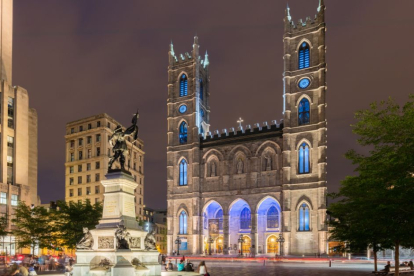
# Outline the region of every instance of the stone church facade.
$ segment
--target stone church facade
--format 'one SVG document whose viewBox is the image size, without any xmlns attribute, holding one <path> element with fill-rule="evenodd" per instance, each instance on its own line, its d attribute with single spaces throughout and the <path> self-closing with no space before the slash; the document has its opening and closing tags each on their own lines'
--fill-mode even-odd
<svg viewBox="0 0 414 276">
<path fill-rule="evenodd" d="M 214 254 L 236 254 L 240 251 L 259 254 L 305 255 L 324 254 L 327 248 L 326 203 L 326 167 L 327 123 L 325 114 L 326 104 L 325 22 L 324 18 L 325 6 L 321 0 L 314 19 L 299 20 L 297 24 L 293 22 L 288 8 L 284 20 L 284 56 L 283 93 L 284 117 L 282 121 L 244 127 L 240 125 L 237 129 L 210 132 L 209 80 L 209 62 L 207 52 L 203 59 L 199 53 L 198 37 L 194 37 L 193 52 L 176 56 L 172 44 L 169 53 L 168 82 L 168 136 L 167 157 L 168 215 L 167 219 L 168 231 L 167 245 L 168 255 L 178 250 L 185 255 L 207 253 L 210 248 Z M 277 242 L 280 237 L 284 239 L 283 243 Z"/>
</svg>

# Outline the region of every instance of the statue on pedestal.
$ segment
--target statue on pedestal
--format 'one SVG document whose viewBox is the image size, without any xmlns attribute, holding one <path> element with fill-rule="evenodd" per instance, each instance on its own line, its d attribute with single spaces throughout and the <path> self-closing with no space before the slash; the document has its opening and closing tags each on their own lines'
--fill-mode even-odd
<svg viewBox="0 0 414 276">
<path fill-rule="evenodd" d="M 242 160 L 241 157 L 238 161 L 237 166 L 237 174 L 241 174 L 243 173 L 243 169 L 244 165 Z"/>
<path fill-rule="evenodd" d="M 76 244 L 76 248 L 79 249 L 87 249 L 91 250 L 93 245 L 93 239 L 92 235 L 87 227 L 84 227 L 83 230 L 84 235 L 82 239 Z"/>
<path fill-rule="evenodd" d="M 115 235 L 117 239 L 117 249 L 130 249 L 130 241 L 131 237 L 129 233 L 129 232 L 126 231 L 126 227 L 123 225 L 118 225 L 118 229 L 115 231 Z"/>
<path fill-rule="evenodd" d="M 267 171 L 271 171 L 272 169 L 272 157 L 269 155 L 265 155 L 264 157 L 266 161 L 266 166 L 265 170 Z"/>
<path fill-rule="evenodd" d="M 153 230 L 147 234 L 144 240 L 144 245 L 146 250 L 156 250 L 156 244 L 155 233 L 155 229 Z"/>
<path fill-rule="evenodd" d="M 108 171 L 112 169 L 113 163 L 119 158 L 120 163 L 121 165 L 121 169 L 124 170 L 126 155 L 128 155 L 128 150 L 126 140 L 128 137 L 132 137 L 133 140 L 132 145 L 136 141 L 138 137 L 138 133 L 139 129 L 137 125 L 137 121 L 139 117 L 138 110 L 132 119 L 132 125 L 124 131 L 120 125 L 117 126 L 109 140 L 110 145 L 113 147 L 111 151 L 115 154 L 111 158 L 108 164 Z"/>
</svg>

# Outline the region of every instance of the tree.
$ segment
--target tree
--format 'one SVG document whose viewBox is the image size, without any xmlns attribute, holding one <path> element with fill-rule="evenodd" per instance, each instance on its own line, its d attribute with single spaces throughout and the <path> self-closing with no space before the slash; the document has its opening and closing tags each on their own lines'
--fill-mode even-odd
<svg viewBox="0 0 414 276">
<path fill-rule="evenodd" d="M 35 247 L 38 246 L 41 248 L 50 248 L 52 243 L 52 234 L 54 230 L 50 225 L 50 217 L 48 212 L 45 208 L 40 206 L 32 208 L 28 206 L 23 202 L 20 202 L 18 206 L 14 210 L 15 218 L 11 219 L 15 226 L 13 230 L 12 229 L 12 234 L 16 237 L 18 246 L 21 247 L 31 247 L 33 251 L 31 252 L 34 254 Z"/>
<path fill-rule="evenodd" d="M 70 202 L 69 204 L 63 201 L 57 201 L 57 209 L 54 213 L 55 224 L 58 236 L 63 246 L 73 249 L 76 247 L 76 243 L 81 239 L 83 235 L 82 231 L 83 227 L 87 227 L 91 229 L 95 228 L 102 216 L 102 204 L 98 203 L 92 205 L 88 202 L 84 204 L 82 203 L 76 203 Z"/>
<path fill-rule="evenodd" d="M 1 216 L 0 219 L 0 236 L 4 238 L 8 233 L 6 229 L 7 229 L 7 225 L 8 225 L 7 221 L 7 217 L 5 216 Z"/>
<path fill-rule="evenodd" d="M 330 196 L 341 199 L 329 207 L 328 211 L 334 219 L 330 224 L 335 227 L 331 232 L 333 237 L 350 243 L 350 247 L 361 247 L 369 245 L 373 247 L 375 252 L 383 248 L 395 247 L 395 261 L 396 275 L 399 275 L 399 247 L 414 247 L 414 217 L 411 215 L 414 209 L 414 202 L 411 195 L 414 191 L 414 95 L 410 95 L 408 102 L 402 108 L 391 99 L 377 103 L 370 104 L 370 109 L 359 111 L 354 115 L 358 122 L 353 126 L 353 132 L 359 136 L 357 142 L 368 149 L 369 153 L 364 155 L 352 150 L 348 151 L 345 156 L 356 166 L 357 176 L 348 176 L 341 184 L 339 192 Z"/>
</svg>

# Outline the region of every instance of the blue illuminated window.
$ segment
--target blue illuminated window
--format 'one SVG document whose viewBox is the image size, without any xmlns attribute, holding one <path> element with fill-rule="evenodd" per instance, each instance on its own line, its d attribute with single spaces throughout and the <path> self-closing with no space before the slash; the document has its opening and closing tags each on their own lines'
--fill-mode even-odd
<svg viewBox="0 0 414 276">
<path fill-rule="evenodd" d="M 304 203 L 300 206 L 299 211 L 299 231 L 309 231 L 310 229 L 310 215 L 309 206 L 306 204 Z"/>
<path fill-rule="evenodd" d="M 307 68 L 310 67 L 310 49 L 309 45 L 305 42 L 303 42 L 299 49 L 298 68 L 301 69 Z"/>
<path fill-rule="evenodd" d="M 309 124 L 310 122 L 310 104 L 308 99 L 304 98 L 300 101 L 298 109 L 298 124 L 300 125 Z"/>
<path fill-rule="evenodd" d="M 179 217 L 179 234 L 187 234 L 187 215 L 185 211 L 182 211 Z"/>
<path fill-rule="evenodd" d="M 204 213 L 203 216 L 204 220 L 203 225 L 204 223 L 204 229 L 208 229 L 208 219 L 206 213 Z"/>
<path fill-rule="evenodd" d="M 203 100 L 203 82 L 201 78 L 200 81 L 200 99 Z"/>
<path fill-rule="evenodd" d="M 308 173 L 310 172 L 310 168 L 309 149 L 309 145 L 303 142 L 299 148 L 299 174 L 303 174 Z"/>
<path fill-rule="evenodd" d="M 251 227 L 251 213 L 249 208 L 245 207 L 242 211 L 241 213 L 240 220 L 240 229 L 250 229 Z"/>
<path fill-rule="evenodd" d="M 273 207 L 270 207 L 267 213 L 267 228 L 278 228 L 279 226 L 279 214 L 275 206 L 271 206 Z"/>
<path fill-rule="evenodd" d="M 180 125 L 179 130 L 179 140 L 180 144 L 186 144 L 187 142 L 187 124 L 186 122 L 182 122 Z"/>
<path fill-rule="evenodd" d="M 188 85 L 187 76 L 184 74 L 183 73 L 180 79 L 180 97 L 187 96 L 188 94 Z"/>
<path fill-rule="evenodd" d="M 187 166 L 188 166 L 187 162 L 183 159 L 182 159 L 179 166 L 179 184 L 180 186 L 184 186 L 188 184 L 187 181 Z"/>
<path fill-rule="evenodd" d="M 200 134 L 203 134 L 204 136 L 204 131 L 203 126 L 200 126 Z"/>
<path fill-rule="evenodd" d="M 219 229 L 219 230 L 223 230 L 223 211 L 221 208 L 216 214 L 215 218 L 218 219 L 219 219 L 219 225 L 218 223 Z"/>
</svg>

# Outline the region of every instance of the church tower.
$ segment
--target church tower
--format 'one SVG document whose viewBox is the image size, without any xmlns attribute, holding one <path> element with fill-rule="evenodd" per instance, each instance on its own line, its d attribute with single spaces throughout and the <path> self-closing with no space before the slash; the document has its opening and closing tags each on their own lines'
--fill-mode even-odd
<svg viewBox="0 0 414 276">
<path fill-rule="evenodd" d="M 289 7 L 287 7 L 284 22 L 284 73 L 283 77 L 284 89 L 283 163 L 283 230 L 286 241 L 284 250 L 291 254 L 324 253 L 326 246 L 326 228 L 325 224 L 326 204 L 326 150 L 327 146 L 326 95 L 325 31 L 325 8 L 324 1 L 320 0 L 314 20 L 309 17 L 304 20 L 300 19 L 295 25 L 292 19 Z"/>
<path fill-rule="evenodd" d="M 209 74 L 208 67 L 209 63 L 207 51 L 203 60 L 199 54 L 198 36 L 195 36 L 191 54 L 187 53 L 176 56 L 171 42 L 169 53 L 167 114 L 168 126 L 167 169 L 167 182 L 168 190 L 167 194 L 168 208 L 168 253 L 172 252 L 177 235 L 181 240 L 181 248 L 195 252 L 199 250 L 199 221 L 200 213 L 199 209 L 200 189 L 200 136 L 204 136 L 209 130 Z M 180 227 L 179 220 L 185 221 L 185 226 Z M 179 206 L 193 206 L 190 209 Z M 171 213 L 177 211 L 177 214 Z"/>
</svg>

